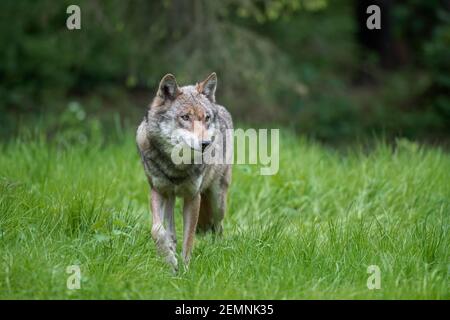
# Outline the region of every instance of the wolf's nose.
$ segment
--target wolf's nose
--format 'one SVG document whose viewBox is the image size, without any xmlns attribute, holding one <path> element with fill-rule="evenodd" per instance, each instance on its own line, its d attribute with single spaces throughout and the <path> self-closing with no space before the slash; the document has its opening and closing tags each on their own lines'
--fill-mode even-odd
<svg viewBox="0 0 450 320">
<path fill-rule="evenodd" d="M 202 153 L 211 143 L 211 141 L 202 141 Z"/>
</svg>

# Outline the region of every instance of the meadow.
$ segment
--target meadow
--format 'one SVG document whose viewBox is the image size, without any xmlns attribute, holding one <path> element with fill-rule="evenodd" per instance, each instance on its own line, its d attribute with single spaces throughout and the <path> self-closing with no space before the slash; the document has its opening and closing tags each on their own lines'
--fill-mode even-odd
<svg viewBox="0 0 450 320">
<path fill-rule="evenodd" d="M 150 235 L 150 216 L 148 206 L 148 187 L 136 148 L 133 129 L 123 129 L 108 141 L 90 134 L 82 139 L 57 139 L 55 131 L 51 135 L 29 129 L 27 134 L 19 134 L 14 138 L 0 142 L 0 299 L 234 299 L 449 299 L 449 273 L 450 154 L 438 147 L 425 146 L 403 139 L 389 144 L 380 139 L 369 147 L 361 144 L 337 150 L 281 129 L 280 154 L 280 170 L 276 176 L 261 176 L 256 165 L 235 165 L 223 237 L 218 238 L 210 234 L 197 237 L 190 267 L 175 274 L 157 257 Z M 77 264 L 81 270 L 81 289 L 68 290 L 66 267 Z M 368 290 L 369 265 L 377 265 L 381 273 L 381 289 Z M 180 205 L 177 201 L 176 227 L 179 240 L 182 229 Z"/>
</svg>

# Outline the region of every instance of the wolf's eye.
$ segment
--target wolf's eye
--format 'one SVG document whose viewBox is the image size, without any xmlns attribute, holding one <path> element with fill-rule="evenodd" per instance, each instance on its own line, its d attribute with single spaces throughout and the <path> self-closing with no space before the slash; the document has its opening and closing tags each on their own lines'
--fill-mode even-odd
<svg viewBox="0 0 450 320">
<path fill-rule="evenodd" d="M 182 115 L 181 118 L 185 121 L 189 121 L 190 117 L 188 114 L 184 114 L 186 115 Z"/>
<path fill-rule="evenodd" d="M 210 118 L 210 115 L 208 115 L 205 117 L 205 121 L 208 122 L 209 122 Z"/>
</svg>

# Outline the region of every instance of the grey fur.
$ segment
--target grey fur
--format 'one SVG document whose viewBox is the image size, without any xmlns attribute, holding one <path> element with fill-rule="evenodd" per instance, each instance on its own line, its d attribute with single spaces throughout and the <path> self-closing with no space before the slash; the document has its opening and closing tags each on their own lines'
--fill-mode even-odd
<svg viewBox="0 0 450 320">
<path fill-rule="evenodd" d="M 209 230 L 221 232 L 226 203 L 226 195 L 231 179 L 231 165 L 222 163 L 206 164 L 174 164 L 171 158 L 171 153 L 174 146 L 173 133 L 178 129 L 182 129 L 193 135 L 200 135 L 199 139 L 200 143 L 205 140 L 204 135 L 220 132 L 223 140 L 227 134 L 226 130 L 233 128 L 231 116 L 225 108 L 215 103 L 215 92 L 217 80 L 214 72 L 206 80 L 195 86 L 186 86 L 179 88 L 173 75 L 167 75 L 162 79 L 157 93 L 144 119 L 138 128 L 136 139 L 144 169 L 152 191 L 152 208 L 153 220 L 152 235 L 159 251 L 176 270 L 177 264 L 175 249 L 176 239 L 173 222 L 173 210 L 160 209 L 174 197 L 184 197 L 184 231 L 183 258 L 186 264 L 189 260 L 192 244 L 192 231 L 196 229 L 205 231 Z M 201 133 L 193 133 L 191 121 L 195 117 L 201 119 L 203 127 Z M 184 121 L 185 113 L 190 115 L 190 121 Z M 219 142 L 216 138 L 208 148 L 212 147 Z M 163 221 L 170 220 L 170 225 L 164 225 Z M 224 148 L 233 148 L 223 142 Z"/>
</svg>

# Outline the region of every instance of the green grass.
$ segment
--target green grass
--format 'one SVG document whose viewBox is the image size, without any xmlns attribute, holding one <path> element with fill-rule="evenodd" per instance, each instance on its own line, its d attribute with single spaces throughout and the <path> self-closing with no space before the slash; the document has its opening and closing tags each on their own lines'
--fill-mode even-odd
<svg viewBox="0 0 450 320">
<path fill-rule="evenodd" d="M 148 211 L 148 186 L 137 154 L 133 132 L 129 131 L 115 142 L 100 143 L 94 139 L 79 143 L 50 142 L 41 135 L 33 138 L 20 138 L 0 144 L 0 298 L 55 298 L 62 299 L 119 298 L 173 299 L 220 298 L 265 298 L 284 299 L 297 298 L 354 299 L 426 298 L 449 299 L 449 265 L 450 155 L 440 149 L 420 146 L 408 141 L 400 141 L 393 147 L 380 142 L 370 151 L 355 146 L 347 152 L 339 152 L 286 133 L 282 135 L 280 169 L 278 175 L 267 177 L 258 175 L 258 168 L 253 166 L 235 166 L 229 198 L 229 208 L 224 224 L 224 236 L 219 240 L 210 235 L 197 237 L 190 269 L 174 276 L 157 256 L 150 235 L 150 215 Z M 67 290 L 66 266 L 77 264 L 82 268 L 81 290 Z M 379 265 L 381 272 L 381 290 L 369 290 L 366 285 L 368 265 Z M 179 239 L 182 231 L 180 206 L 177 202 L 177 228 Z"/>
</svg>

